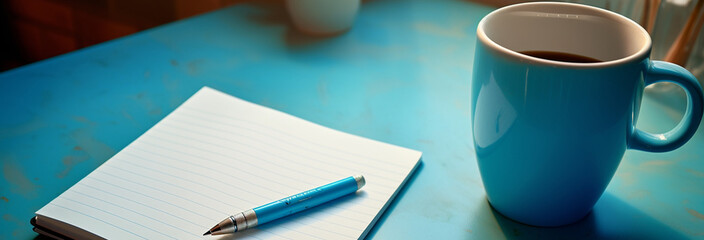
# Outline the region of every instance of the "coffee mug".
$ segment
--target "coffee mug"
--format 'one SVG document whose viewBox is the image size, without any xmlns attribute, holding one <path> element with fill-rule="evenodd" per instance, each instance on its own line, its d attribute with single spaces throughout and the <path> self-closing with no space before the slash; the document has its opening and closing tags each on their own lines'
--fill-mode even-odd
<svg viewBox="0 0 704 240">
<path fill-rule="evenodd" d="M 589 6 L 567 3 L 524 3 L 498 9 L 484 17 L 478 25 L 471 92 L 471 106 L 473 137 L 478 164 L 489 202 L 499 213 L 522 223 L 538 226 L 559 226 L 575 222 L 587 215 L 600 197 L 613 176 L 627 148 L 653 152 L 671 151 L 681 146 L 693 136 L 702 118 L 702 89 L 694 76 L 680 66 L 666 62 L 650 60 L 651 40 L 647 32 L 634 21 L 612 12 Z M 687 92 L 688 105 L 683 118 L 675 128 L 663 134 L 653 134 L 635 128 L 644 87 L 660 81 L 674 82 Z"/>
<path fill-rule="evenodd" d="M 287 0 L 286 5 L 294 25 L 302 32 L 314 35 L 325 35 L 336 34 L 348 30 L 353 24 L 360 5 L 360 0 Z"/>
</svg>

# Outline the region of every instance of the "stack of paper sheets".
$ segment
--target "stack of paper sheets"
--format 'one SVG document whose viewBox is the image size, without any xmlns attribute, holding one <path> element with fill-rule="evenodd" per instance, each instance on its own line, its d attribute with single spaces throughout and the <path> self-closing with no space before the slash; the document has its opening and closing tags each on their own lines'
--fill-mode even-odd
<svg viewBox="0 0 704 240">
<path fill-rule="evenodd" d="M 216 239 L 201 234 L 229 215 L 350 176 L 360 174 L 365 176 L 368 184 L 355 194 L 298 214 L 236 234 L 237 239 L 355 239 L 364 237 L 418 164 L 421 156 L 420 152 L 375 141 L 330 129 L 278 111 L 247 102 L 212 89 L 204 87 L 169 115 L 94 171 L 37 212 L 36 224 L 38 232 L 75 238 L 144 239 Z"/>
</svg>

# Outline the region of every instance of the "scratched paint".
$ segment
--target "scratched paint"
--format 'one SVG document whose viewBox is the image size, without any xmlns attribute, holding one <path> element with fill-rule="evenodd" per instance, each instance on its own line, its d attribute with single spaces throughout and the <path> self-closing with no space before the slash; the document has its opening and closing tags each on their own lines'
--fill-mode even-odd
<svg viewBox="0 0 704 240">
<path fill-rule="evenodd" d="M 318 95 L 322 104 L 323 105 L 327 105 L 328 101 L 328 93 L 327 82 L 323 80 L 321 80 L 318 82 L 317 89 Z"/>
<path fill-rule="evenodd" d="M 139 105 L 144 106 L 145 110 L 151 115 L 155 116 L 159 116 L 161 115 L 163 111 L 162 110 L 158 105 L 154 103 L 154 101 L 143 92 L 141 92 L 133 96 L 130 96 L 130 100 L 131 99 L 139 103 Z"/>
<path fill-rule="evenodd" d="M 76 121 L 82 123 L 87 124 L 91 126 L 95 126 L 97 124 L 94 122 L 89 120 L 85 117 L 81 116 L 73 116 L 72 118 Z"/>
<path fill-rule="evenodd" d="M 23 221 L 14 216 L 10 214 L 4 214 L 2 218 L 3 218 L 3 220 L 10 223 L 14 223 L 17 226 L 13 232 L 12 230 L 12 236 L 18 236 L 23 228 L 27 225 L 26 221 Z"/>
<path fill-rule="evenodd" d="M 116 151 L 104 143 L 99 140 L 94 138 L 93 133 L 96 124 L 93 122 L 83 117 L 74 117 L 78 121 L 83 122 L 88 124 L 87 126 L 80 128 L 71 132 L 70 136 L 83 151 L 89 156 L 95 160 L 104 161 L 108 159 L 116 153 Z"/>
<path fill-rule="evenodd" d="M 42 121 L 38 117 L 31 120 L 20 124 L 7 127 L 0 128 L 0 139 L 8 138 L 12 137 L 25 135 L 42 129 L 48 126 L 48 124 Z"/>
<path fill-rule="evenodd" d="M 190 75 L 195 76 L 199 74 L 200 73 L 203 66 L 206 62 L 205 59 L 196 59 L 198 60 L 189 61 L 186 65 L 187 73 Z"/>
<path fill-rule="evenodd" d="M 0 198 L 0 199 L 6 202 L 9 202 L 9 199 L 7 197 L 3 196 L 1 197 Z"/>
<path fill-rule="evenodd" d="M 429 139 L 417 139 L 416 142 L 423 145 L 435 145 L 435 142 L 433 140 Z"/>
<path fill-rule="evenodd" d="M 72 156 L 65 156 L 62 160 L 63 166 L 64 164 L 64 169 L 55 176 L 58 178 L 63 178 L 68 175 L 75 165 L 85 161 L 90 158 L 87 156 L 76 156 L 70 155 Z"/>
<path fill-rule="evenodd" d="M 162 81 L 161 82 L 164 88 L 168 90 L 171 92 L 177 90 L 180 86 L 182 81 L 180 81 L 176 79 L 171 78 L 170 75 L 166 74 L 165 73 L 162 77 Z"/>
<path fill-rule="evenodd" d="M 686 209 L 688 213 L 697 218 L 701 220 L 704 220 L 704 214 L 701 213 L 693 209 L 688 208 L 684 208 Z"/>
<path fill-rule="evenodd" d="M 692 169 L 686 169 L 685 171 L 697 177 L 699 177 L 704 178 L 704 172 L 699 171 Z"/>
<path fill-rule="evenodd" d="M 428 194 L 434 196 L 432 199 L 427 199 L 426 205 L 422 209 L 418 209 L 424 218 L 431 219 L 434 221 L 437 221 L 447 223 L 453 221 L 456 217 L 457 212 L 459 207 L 455 203 L 451 201 L 447 201 L 447 192 L 437 189 L 427 189 Z"/>
<path fill-rule="evenodd" d="M 7 156 L 2 160 L 3 164 L 2 168 L 3 176 L 10 186 L 10 191 L 14 193 L 20 194 L 26 198 L 36 198 L 38 193 L 40 186 L 32 182 L 25 174 L 23 170 L 20 166 L 16 164 L 14 158 Z"/>
<path fill-rule="evenodd" d="M 652 161 L 647 161 L 640 164 L 641 167 L 660 167 L 674 164 L 676 162 L 673 160 L 650 160 Z"/>
<path fill-rule="evenodd" d="M 137 125 L 138 125 L 137 123 L 131 114 L 124 109 L 122 109 L 121 112 L 122 116 L 126 119 L 130 121 L 132 124 Z"/>
<path fill-rule="evenodd" d="M 640 199 L 649 197 L 652 195 L 650 191 L 646 190 L 638 190 L 627 193 L 627 197 L 629 199 Z"/>
</svg>

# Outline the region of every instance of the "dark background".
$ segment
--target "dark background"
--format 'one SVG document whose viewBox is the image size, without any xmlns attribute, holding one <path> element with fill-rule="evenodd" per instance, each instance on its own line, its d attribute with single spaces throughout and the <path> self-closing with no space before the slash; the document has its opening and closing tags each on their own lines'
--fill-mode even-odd
<svg viewBox="0 0 704 240">
<path fill-rule="evenodd" d="M 243 0 L 85 0 L 6 0 L 0 2 L 0 72 L 23 65 L 69 52 L 99 43 L 147 29 L 170 22 L 235 4 Z"/>
</svg>

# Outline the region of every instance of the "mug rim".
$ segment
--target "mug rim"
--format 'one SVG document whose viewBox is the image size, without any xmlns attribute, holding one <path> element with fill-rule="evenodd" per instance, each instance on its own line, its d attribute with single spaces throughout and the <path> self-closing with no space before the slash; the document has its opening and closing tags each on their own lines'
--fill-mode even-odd
<svg viewBox="0 0 704 240">
<path fill-rule="evenodd" d="M 563 67 L 572 68 L 599 68 L 619 65 L 636 61 L 646 58 L 651 48 L 652 40 L 648 32 L 642 26 L 630 19 L 626 17 L 611 11 L 587 5 L 572 3 L 548 2 L 529 2 L 510 5 L 495 10 L 483 17 L 479 23 L 477 29 L 477 38 L 482 44 L 499 53 L 505 54 L 509 57 L 530 63 Z M 523 54 L 507 48 L 495 42 L 488 37 L 484 30 L 485 22 L 492 16 L 497 15 L 515 8 L 523 7 L 529 5 L 540 5 L 544 6 L 555 5 L 560 5 L 597 11 L 610 16 L 614 17 L 614 20 L 624 22 L 637 28 L 645 37 L 645 42 L 639 50 L 634 53 L 624 57 L 612 60 L 594 63 L 585 63 L 567 62 L 545 59 Z"/>
</svg>

